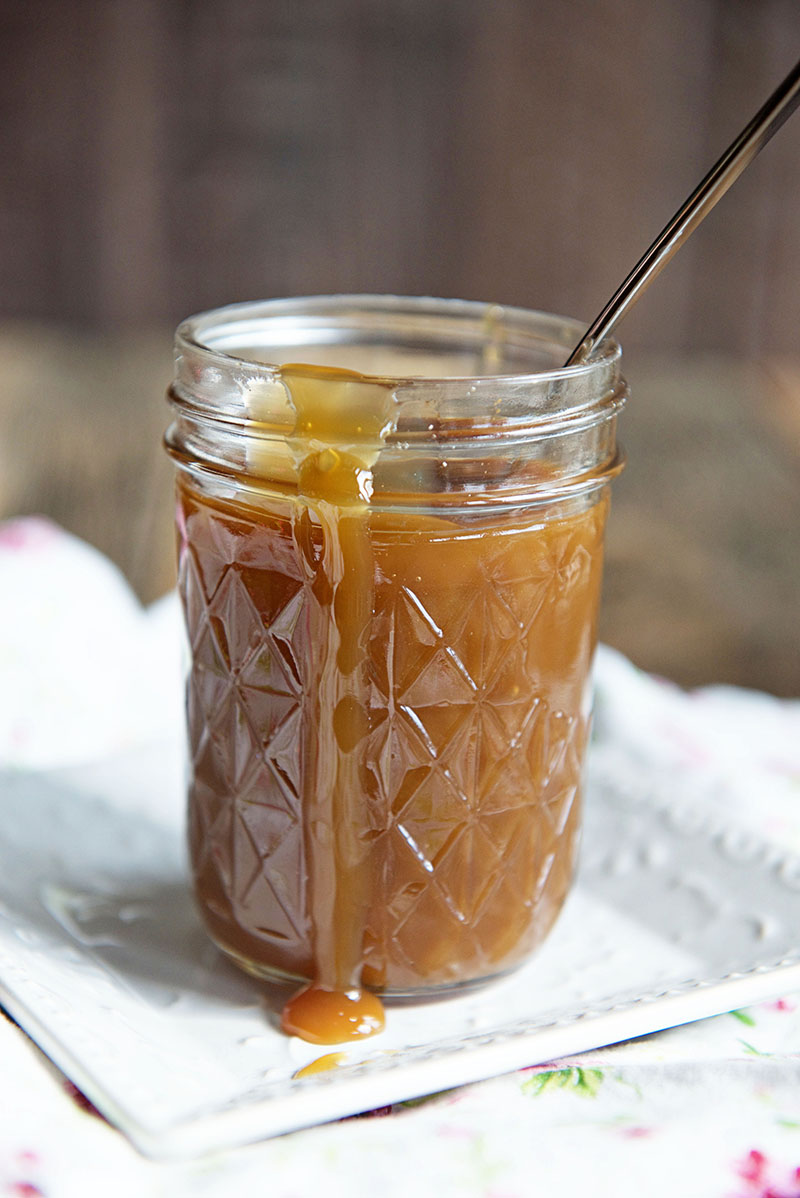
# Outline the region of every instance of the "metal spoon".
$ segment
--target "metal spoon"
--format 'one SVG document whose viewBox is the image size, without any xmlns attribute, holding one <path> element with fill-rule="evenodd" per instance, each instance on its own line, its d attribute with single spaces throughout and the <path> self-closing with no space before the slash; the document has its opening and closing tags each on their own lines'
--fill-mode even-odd
<svg viewBox="0 0 800 1198">
<path fill-rule="evenodd" d="M 566 366 L 576 365 L 590 357 L 596 347 L 608 336 L 742 172 L 800 104 L 800 61 L 720 158 L 658 236 L 597 317 L 566 362 Z"/>
</svg>

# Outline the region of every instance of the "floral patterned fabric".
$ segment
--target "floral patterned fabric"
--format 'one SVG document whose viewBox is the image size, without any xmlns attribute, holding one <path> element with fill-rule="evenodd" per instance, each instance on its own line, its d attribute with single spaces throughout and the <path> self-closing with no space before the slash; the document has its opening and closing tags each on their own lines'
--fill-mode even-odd
<svg viewBox="0 0 800 1198">
<path fill-rule="evenodd" d="M 532 1194 L 704 1198 L 800 1198 L 800 994 L 661 1033 L 190 1163 L 163 1164 L 145 1160 L 105 1121 L 14 1024 L 0 1014 L 0 1198 L 59 1198 L 264 1195 L 275 1197 L 430 1194 L 443 1198 L 523 1198 Z M 180 723 L 180 621 L 174 597 L 143 611 L 113 567 L 97 553 L 42 520 L 19 520 L 0 526 L 0 765 L 43 768 L 99 757 L 164 734 L 178 735 Z M 615 740 L 656 769 L 676 766 L 721 785 L 727 816 L 793 851 L 800 851 L 800 703 L 717 686 L 689 694 L 642 674 L 617 654 L 601 648 L 597 665 L 596 737 Z M 163 680 L 154 701 L 152 677 Z M 68 600 L 80 594 L 80 610 Z M 57 576 L 58 588 L 43 583 Z"/>
</svg>

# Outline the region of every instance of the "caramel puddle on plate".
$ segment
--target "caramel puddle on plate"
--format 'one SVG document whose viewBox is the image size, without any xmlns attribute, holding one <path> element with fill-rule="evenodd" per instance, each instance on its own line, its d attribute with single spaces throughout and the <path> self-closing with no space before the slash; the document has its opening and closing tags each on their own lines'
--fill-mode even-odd
<svg viewBox="0 0 800 1198">
<path fill-rule="evenodd" d="M 383 1030 L 385 1023 L 385 1012 L 380 999 L 370 991 L 359 988 L 348 991 L 324 988 L 316 984 L 305 988 L 289 1000 L 282 1011 L 281 1028 L 289 1034 L 298 1036 L 308 1042 L 324 1045 L 337 1044 L 374 1035 Z"/>
</svg>

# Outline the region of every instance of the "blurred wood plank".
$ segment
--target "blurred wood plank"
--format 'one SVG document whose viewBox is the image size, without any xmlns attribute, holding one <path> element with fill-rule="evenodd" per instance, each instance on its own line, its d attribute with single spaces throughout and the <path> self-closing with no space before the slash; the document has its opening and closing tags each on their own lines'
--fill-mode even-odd
<svg viewBox="0 0 800 1198">
<path fill-rule="evenodd" d="M 43 513 L 98 548 L 117 564 L 145 602 L 155 598 L 175 585 L 174 540 L 172 529 L 172 467 L 160 444 L 169 418 L 164 396 L 171 376 L 171 337 L 157 334 L 141 334 L 134 337 L 91 335 L 77 336 L 65 330 L 19 324 L 0 326 L 0 376 L 5 381 L 0 398 L 0 517 Z"/>
<path fill-rule="evenodd" d="M 749 686 L 785 695 L 800 695 L 800 539 L 797 534 L 800 512 L 800 390 L 784 391 L 786 377 L 800 378 L 798 359 L 782 364 L 781 384 L 775 363 L 755 364 L 708 355 L 658 360 L 636 356 L 626 367 L 633 397 L 621 421 L 620 437 L 628 452 L 628 466 L 616 484 L 608 537 L 606 578 L 600 634 L 646 668 L 691 686 L 714 681 Z"/>
<path fill-rule="evenodd" d="M 721 352 L 734 346 L 742 356 L 797 352 L 800 305 L 800 118 L 794 117 L 760 155 L 703 225 L 692 275 L 691 294 L 687 310 L 693 333 L 692 344 Z M 746 117 L 754 113 L 800 55 L 800 7 L 795 0 L 762 0 L 757 4 L 737 0 L 717 6 L 711 52 L 707 65 L 707 88 L 704 154 L 710 164 L 738 132 Z"/>
<path fill-rule="evenodd" d="M 187 312 L 228 301 L 274 295 L 368 290 L 457 295 L 534 306 L 590 318 L 699 178 L 800 53 L 800 3 L 790 0 L 677 0 L 657 6 L 644 0 L 574 0 L 566 21 L 562 4 L 467 0 L 311 0 L 253 5 L 249 0 L 89 0 L 0 2 L 0 278 L 0 316 L 65 321 L 105 329 L 175 322 Z M 800 118 L 794 118 L 720 206 L 625 325 L 626 346 L 748 354 L 794 354 L 800 301 Z"/>
</svg>

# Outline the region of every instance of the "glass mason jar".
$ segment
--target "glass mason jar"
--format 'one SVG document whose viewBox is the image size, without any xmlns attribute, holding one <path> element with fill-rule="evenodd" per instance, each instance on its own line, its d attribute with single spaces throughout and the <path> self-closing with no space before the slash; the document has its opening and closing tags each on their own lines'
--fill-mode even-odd
<svg viewBox="0 0 800 1198">
<path fill-rule="evenodd" d="M 609 481 L 622 469 L 614 429 L 626 392 L 617 345 L 609 341 L 587 365 L 562 368 L 582 326 L 550 315 L 459 301 L 337 296 L 236 305 L 190 319 L 178 328 L 168 448 L 176 464 L 179 579 L 192 656 L 187 699 L 191 768 L 188 834 L 196 895 L 211 936 L 236 962 L 258 977 L 311 980 L 331 990 L 364 986 L 389 995 L 416 995 L 497 977 L 524 960 L 549 931 L 571 885 L 579 833 L 581 777 L 590 719 L 589 676 L 594 647 Z"/>
</svg>

